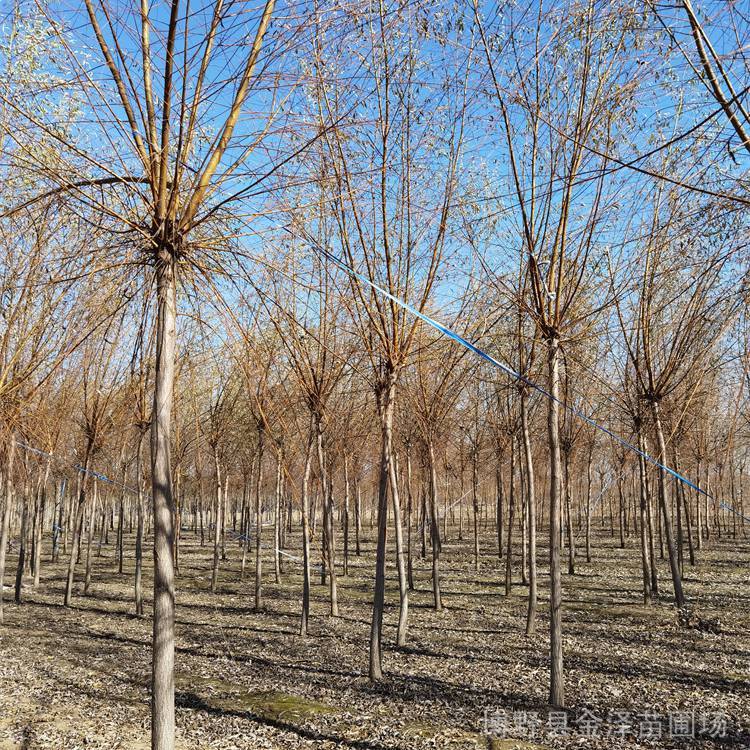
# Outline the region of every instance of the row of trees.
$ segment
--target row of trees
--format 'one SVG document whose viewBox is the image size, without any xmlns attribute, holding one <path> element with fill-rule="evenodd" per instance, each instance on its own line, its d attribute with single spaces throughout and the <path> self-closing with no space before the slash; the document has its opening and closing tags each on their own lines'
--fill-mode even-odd
<svg viewBox="0 0 750 750">
<path fill-rule="evenodd" d="M 255 565 L 254 606 L 263 606 L 264 548 L 281 576 L 285 532 L 301 527 L 304 579 L 301 631 L 308 632 L 311 566 L 317 555 L 328 578 L 331 616 L 337 615 L 337 584 L 365 518 L 375 521 L 376 548 L 369 674 L 380 677 L 388 533 L 392 527 L 400 596 L 397 644 L 407 641 L 415 536 L 431 557 L 434 607 L 441 609 L 441 552 L 452 514 L 462 530 L 467 508 L 479 566 L 479 524 L 493 522 L 510 587 L 514 529 L 521 527 L 522 577 L 529 582 L 527 633 L 537 620 L 537 528 L 549 528 L 551 704 L 564 705 L 561 555 L 574 574 L 579 533 L 592 559 L 591 525 L 611 502 L 620 536 L 638 532 L 645 602 L 658 592 L 657 548 L 668 558 L 675 603 L 685 604 L 680 566 L 716 533 L 744 533 L 743 476 L 747 453 L 748 345 L 745 151 L 750 153 L 743 97 L 745 20 L 730 9 L 735 38 L 711 42 L 713 24 L 686 2 L 665 8 L 629 2 L 437 7 L 394 3 L 276 8 L 272 0 L 252 10 L 215 0 L 196 13 L 177 0 L 166 9 L 144 3 L 123 12 L 86 0 L 79 9 L 15 5 L 3 38 L 2 331 L 0 350 L 4 498 L 0 542 L 0 580 L 4 578 L 9 538 L 19 538 L 17 598 L 27 562 L 38 579 L 43 531 L 51 528 L 52 555 L 70 554 L 65 600 L 70 604 L 80 548 L 113 527 L 123 557 L 126 522 L 135 524 L 135 608 L 142 614 L 141 575 L 145 534 L 154 540 L 153 748 L 172 748 L 174 732 L 174 581 L 181 524 L 212 535 L 214 590 L 232 526 Z M 421 322 L 414 312 L 436 316 L 508 366 L 498 370 Z M 692 478 L 694 486 L 674 481 L 660 464 Z M 151 461 L 143 461 L 149 430 Z"/>
</svg>

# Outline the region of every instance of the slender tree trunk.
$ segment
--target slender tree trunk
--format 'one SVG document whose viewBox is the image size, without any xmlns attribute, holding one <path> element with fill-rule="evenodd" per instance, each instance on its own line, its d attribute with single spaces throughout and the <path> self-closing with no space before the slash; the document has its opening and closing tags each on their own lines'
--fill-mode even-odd
<svg viewBox="0 0 750 750">
<path fill-rule="evenodd" d="M 430 476 L 430 531 L 432 562 L 433 601 L 435 610 L 439 611 L 443 608 L 440 585 L 439 562 L 441 550 L 440 528 L 438 512 L 439 503 L 437 470 L 433 443 L 431 437 L 428 440 L 428 457 Z"/>
<path fill-rule="evenodd" d="M 473 514 L 474 566 L 475 572 L 479 573 L 479 509 L 478 486 L 478 454 L 479 446 L 476 444 L 472 453 L 472 504 Z"/>
<path fill-rule="evenodd" d="M 173 554 L 174 532 L 173 524 L 174 510 L 172 487 L 170 445 L 171 418 L 175 372 L 176 322 L 176 265 L 172 250 L 161 247 L 156 263 L 157 309 L 155 382 L 151 429 L 151 445 L 154 557 L 154 607 L 152 641 L 152 750 L 173 750 L 175 729 L 174 698 L 174 674 L 175 598 Z"/>
<path fill-rule="evenodd" d="M 22 599 L 22 586 L 24 569 L 26 565 L 27 537 L 28 533 L 29 497 L 28 482 L 26 482 L 24 488 L 22 514 L 19 541 L 19 550 L 15 580 L 14 596 L 16 603 L 20 603 Z"/>
<path fill-rule="evenodd" d="M 643 603 L 650 603 L 652 588 L 650 567 L 652 562 L 649 558 L 648 533 L 649 519 L 648 507 L 649 503 L 645 460 L 642 454 L 644 451 L 642 443 L 641 425 L 637 423 L 636 428 L 638 439 L 638 447 L 640 452 L 638 458 L 639 465 L 640 507 L 640 540 L 643 586 Z"/>
<path fill-rule="evenodd" d="M 406 481 L 407 503 L 407 575 L 409 590 L 415 590 L 413 566 L 412 541 L 413 494 L 412 487 L 412 473 L 410 444 L 406 447 Z"/>
<path fill-rule="evenodd" d="M 274 568 L 275 582 L 280 584 L 281 568 L 281 531 L 282 527 L 281 516 L 282 501 L 283 459 L 283 449 L 280 445 L 277 450 L 277 464 L 276 487 L 274 513 Z"/>
<path fill-rule="evenodd" d="M 85 508 L 86 496 L 88 481 L 88 471 L 90 459 L 90 447 L 91 443 L 88 444 L 79 478 L 79 491 L 76 509 L 73 520 L 73 536 L 70 555 L 68 565 L 65 594 L 64 597 L 64 606 L 68 608 L 71 604 L 73 591 L 75 568 L 79 556 L 80 546 L 80 540 Z"/>
<path fill-rule="evenodd" d="M 40 583 L 41 569 L 43 528 L 46 511 L 47 486 L 52 463 L 48 460 L 46 466 L 44 475 L 41 486 L 40 499 L 35 526 L 35 536 L 33 550 L 33 588 L 37 589 Z"/>
<path fill-rule="evenodd" d="M 344 456 L 344 502 L 342 523 L 343 527 L 343 575 L 348 577 L 349 571 L 349 543 L 350 511 L 350 489 L 348 455 L 345 451 Z"/>
<path fill-rule="evenodd" d="M 563 452 L 564 458 L 564 486 L 565 508 L 566 525 L 568 548 L 568 574 L 575 575 L 575 568 L 576 546 L 571 513 L 571 492 L 569 471 L 570 465 L 570 450 L 566 448 Z"/>
<path fill-rule="evenodd" d="M 696 533 L 697 531 L 696 543 L 698 551 L 701 551 L 703 547 L 703 526 L 701 506 L 702 506 L 702 497 L 700 492 L 696 492 L 695 501 L 696 499 Z M 702 484 L 702 464 L 700 456 L 697 461 L 696 474 L 696 485 L 700 488 Z"/>
<path fill-rule="evenodd" d="M 502 453 L 498 452 L 496 472 L 496 524 L 498 548 L 498 556 L 499 560 L 503 560 L 503 531 L 504 493 L 502 465 L 503 457 Z"/>
<path fill-rule="evenodd" d="M 58 562 L 59 556 L 59 544 L 63 523 L 64 525 L 65 487 L 65 478 L 57 485 L 55 505 L 53 516 L 53 523 L 52 546 L 51 561 L 54 563 Z"/>
<path fill-rule="evenodd" d="M 361 536 L 361 488 L 358 479 L 355 474 L 355 553 L 357 557 L 361 556 L 361 544 L 360 540 Z"/>
<path fill-rule="evenodd" d="M 426 556 L 428 527 L 431 523 L 430 516 L 428 515 L 427 500 L 427 492 L 423 481 L 420 488 L 420 495 L 421 521 L 420 529 L 421 547 L 421 559 L 425 560 Z"/>
<path fill-rule="evenodd" d="M 144 524 L 144 509 L 142 463 L 142 443 L 145 433 L 141 430 L 138 435 L 136 458 L 136 485 L 137 493 L 136 504 L 135 572 L 134 583 L 135 611 L 137 617 L 144 617 L 142 586 L 143 548 Z"/>
<path fill-rule="evenodd" d="M 643 483 L 646 499 L 646 507 L 648 531 L 649 561 L 649 567 L 651 579 L 651 596 L 654 597 L 658 596 L 658 574 L 656 558 L 656 533 L 654 525 L 651 491 L 651 484 L 648 471 L 648 467 L 644 458 L 643 467 Z M 636 425 L 639 449 L 644 453 L 648 453 L 648 447 L 647 442 L 642 430 L 642 424 Z"/>
<path fill-rule="evenodd" d="M 389 461 L 389 472 L 395 534 L 395 540 L 399 589 L 399 617 L 397 631 L 397 645 L 401 647 L 405 646 L 407 637 L 409 599 L 408 592 L 409 590 L 406 571 L 406 556 L 404 547 L 401 517 L 400 496 L 397 479 L 396 460 Z"/>
<path fill-rule="evenodd" d="M 91 583 L 92 569 L 91 550 L 94 527 L 94 521 L 96 516 L 98 501 L 98 486 L 96 478 L 93 483 L 93 495 L 88 516 L 87 540 L 86 561 L 84 587 L 84 595 L 88 595 Z"/>
<path fill-rule="evenodd" d="M 332 617 L 338 617 L 338 594 L 335 552 L 334 515 L 332 484 L 328 473 L 322 421 L 322 414 L 314 414 L 316 428 L 317 452 L 321 483 L 321 492 L 323 511 L 323 523 L 325 542 L 324 566 L 322 570 L 328 569 L 329 577 L 330 613 Z"/>
<path fill-rule="evenodd" d="M 559 424 L 559 339 L 553 336 L 548 342 L 548 384 L 551 397 L 548 401 L 547 425 L 550 454 L 550 542 L 549 559 L 550 581 L 550 684 L 549 703 L 554 706 L 563 707 L 565 702 L 562 638 L 562 584 L 560 566 L 561 464 Z"/>
<path fill-rule="evenodd" d="M 516 444 L 515 435 L 512 435 L 510 442 L 510 465 L 509 470 L 510 474 L 509 483 L 508 510 L 508 525 L 506 541 L 505 580 L 505 595 L 510 596 L 512 588 L 512 548 L 513 530 L 515 515 L 515 505 L 516 483 L 515 479 L 516 469 Z"/>
<path fill-rule="evenodd" d="M 585 524 L 585 546 L 586 562 L 591 563 L 591 505 L 592 475 L 593 444 L 588 454 L 587 471 L 586 511 Z"/>
<path fill-rule="evenodd" d="M 659 502 L 662 513 L 662 526 L 666 543 L 672 577 L 676 606 L 681 607 L 685 605 L 686 601 L 683 591 L 677 552 L 673 538 L 666 493 L 666 471 L 659 469 Z M 652 401 L 651 405 L 659 452 L 659 460 L 662 465 L 666 465 L 666 447 L 660 415 L 658 401 Z"/>
<path fill-rule="evenodd" d="M 385 565 L 388 515 L 388 494 L 393 456 L 392 445 L 392 429 L 395 400 L 396 377 L 394 372 L 388 371 L 385 376 L 379 396 L 381 425 L 381 450 L 378 493 L 377 518 L 377 536 L 375 582 L 370 637 L 370 650 L 369 677 L 372 682 L 382 679 L 382 629 L 385 593 Z"/>
<path fill-rule="evenodd" d="M 524 449 L 524 457 L 526 469 L 527 508 L 528 522 L 527 526 L 529 554 L 529 585 L 526 627 L 526 636 L 535 634 L 537 602 L 537 571 L 536 538 L 536 511 L 535 478 L 527 411 L 527 393 L 523 391 L 520 398 L 521 418 L 521 425 Z"/>
<path fill-rule="evenodd" d="M 215 593 L 217 589 L 220 560 L 221 525 L 223 525 L 222 510 L 222 477 L 221 468 L 218 451 L 218 447 L 214 444 L 213 451 L 215 474 L 214 526 L 214 545 L 212 567 L 211 592 Z"/>
<path fill-rule="evenodd" d="M 617 480 L 618 492 L 618 512 L 619 534 L 620 541 L 619 542 L 620 548 L 625 549 L 625 499 L 623 491 L 623 478 L 621 473 Z"/>
<path fill-rule="evenodd" d="M 312 463 L 313 437 L 311 420 L 306 452 L 305 465 L 302 482 L 301 506 L 302 526 L 303 570 L 303 586 L 302 609 L 300 628 L 300 634 L 306 636 L 308 632 L 308 627 L 310 604 L 310 535 L 309 512 L 309 487 Z"/>
<path fill-rule="evenodd" d="M 118 566 L 118 573 L 123 575 L 124 559 L 124 522 L 125 518 L 124 507 L 124 490 L 120 490 L 119 499 L 117 538 Z"/>
<path fill-rule="evenodd" d="M 263 471 L 263 459 L 265 439 L 264 426 L 259 422 L 258 427 L 258 462 L 256 478 L 255 497 L 255 590 L 254 611 L 260 611 L 263 605 L 262 594 L 262 493 Z"/>
<path fill-rule="evenodd" d="M 687 498 L 687 493 L 683 483 L 679 481 L 678 488 L 678 503 L 680 503 L 684 513 L 685 523 L 685 529 L 688 545 L 689 561 L 691 566 L 695 566 L 696 562 L 692 534 L 692 523 L 689 505 Z M 678 453 L 675 450 L 675 470 L 681 474 L 681 465 Z"/>
</svg>

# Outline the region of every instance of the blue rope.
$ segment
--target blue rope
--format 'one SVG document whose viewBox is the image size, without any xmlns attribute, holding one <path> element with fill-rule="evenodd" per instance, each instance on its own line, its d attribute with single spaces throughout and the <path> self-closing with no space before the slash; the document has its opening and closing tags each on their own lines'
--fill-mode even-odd
<svg viewBox="0 0 750 750">
<path fill-rule="evenodd" d="M 500 369 L 514 379 L 519 381 L 556 403 L 591 426 L 603 432 L 620 445 L 642 457 L 647 461 L 710 499 L 715 499 L 711 495 L 687 478 L 643 451 L 608 428 L 600 424 L 579 409 L 554 396 L 541 386 L 532 381 L 506 364 L 496 359 L 472 343 L 444 325 L 392 294 L 358 272 L 328 250 L 313 242 L 305 240 L 320 254 L 363 283 L 367 285 L 440 332 L 471 351 L 481 358 Z M 738 515 L 746 520 L 750 520 L 731 506 L 720 501 L 719 506 Z"/>
<path fill-rule="evenodd" d="M 65 464 L 73 467 L 77 472 L 89 474 L 98 480 L 116 487 L 119 487 L 133 494 L 138 494 L 138 490 L 130 487 L 122 483 L 110 479 L 105 475 L 90 469 L 86 469 L 82 466 L 78 464 L 70 464 L 64 459 L 56 455 L 33 447 L 19 441 L 15 441 L 17 446 L 34 453 L 54 459 Z"/>
</svg>

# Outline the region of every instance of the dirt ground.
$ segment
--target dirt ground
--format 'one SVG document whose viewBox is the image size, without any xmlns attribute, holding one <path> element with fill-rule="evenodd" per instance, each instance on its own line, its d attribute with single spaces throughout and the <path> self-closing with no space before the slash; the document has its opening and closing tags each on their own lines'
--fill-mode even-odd
<svg viewBox="0 0 750 750">
<path fill-rule="evenodd" d="M 540 546 L 540 606 L 537 635 L 524 636 L 526 587 L 518 582 L 506 598 L 492 530 L 483 531 L 481 573 L 474 572 L 468 535 L 459 543 L 454 529 L 443 554 L 444 613 L 431 610 L 429 559 L 415 561 L 417 590 L 411 593 L 409 646 L 399 650 L 394 645 L 398 606 L 395 568 L 389 566 L 384 659 L 387 680 L 373 687 L 367 680 L 368 642 L 374 557 L 371 538 L 364 544 L 362 557 L 352 558 L 349 577 L 339 579 L 340 618 L 328 618 L 326 592 L 315 575 L 310 637 L 297 635 L 301 585 L 300 564 L 286 559 L 282 585 L 274 585 L 270 560 L 266 560 L 265 611 L 252 612 L 253 565 L 249 563 L 244 581 L 239 581 L 239 552 L 233 541 L 222 569 L 219 594 L 210 594 L 211 550 L 184 531 L 178 587 L 176 675 L 178 742 L 179 749 L 361 748 L 368 750 L 427 748 L 721 748 L 750 746 L 750 543 L 746 540 L 713 540 L 695 568 L 685 567 L 685 587 L 700 619 L 721 632 L 680 626 L 668 595 L 652 607 L 641 604 L 637 539 L 631 538 L 623 551 L 607 536 L 596 537 L 594 563 L 580 561 L 576 576 L 565 575 L 564 638 L 568 713 L 550 713 L 548 706 L 547 572 L 545 546 Z M 149 736 L 150 619 L 132 617 L 132 556 L 118 576 L 112 543 L 95 560 L 90 596 L 77 595 L 73 608 L 63 609 L 64 563 L 44 566 L 39 591 L 25 589 L 23 605 L 6 605 L 6 623 L 0 630 L 0 748 L 148 748 Z M 666 564 L 662 563 L 659 582 L 666 593 L 671 588 Z M 293 554 L 301 539 L 295 533 L 289 551 Z"/>
</svg>

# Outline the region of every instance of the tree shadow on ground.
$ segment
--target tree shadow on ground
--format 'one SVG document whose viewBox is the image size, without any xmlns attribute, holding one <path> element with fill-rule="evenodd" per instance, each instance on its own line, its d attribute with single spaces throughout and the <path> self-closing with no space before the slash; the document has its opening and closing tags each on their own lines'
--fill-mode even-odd
<svg viewBox="0 0 750 750">
<path fill-rule="evenodd" d="M 220 707 L 213 705 L 194 693 L 188 692 L 178 692 L 175 698 L 177 707 L 192 710 L 199 711 L 221 717 L 235 717 L 273 728 L 285 732 L 293 733 L 299 737 L 316 743 L 331 742 L 340 747 L 355 748 L 359 750 L 391 750 L 391 746 L 384 745 L 380 743 L 366 740 L 349 740 L 343 737 L 318 731 L 294 724 L 284 720 L 266 716 L 250 711 Z"/>
</svg>

